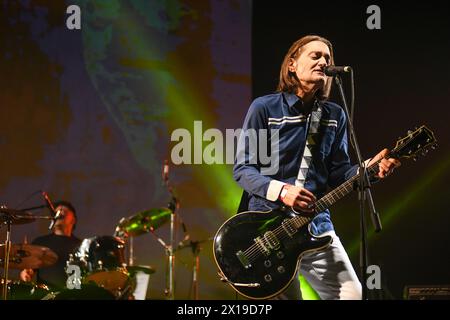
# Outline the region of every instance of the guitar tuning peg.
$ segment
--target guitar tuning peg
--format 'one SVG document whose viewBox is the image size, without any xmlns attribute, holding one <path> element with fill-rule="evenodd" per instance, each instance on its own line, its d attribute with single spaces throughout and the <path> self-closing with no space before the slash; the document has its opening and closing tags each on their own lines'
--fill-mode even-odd
<svg viewBox="0 0 450 320">
<path fill-rule="evenodd" d="M 435 145 L 434 143 L 431 147 L 434 151 L 437 147 L 438 146 L 437 143 Z"/>
<path fill-rule="evenodd" d="M 421 154 L 423 155 L 421 156 L 426 156 L 428 152 L 428 150 L 426 149 L 424 149 Z"/>
<path fill-rule="evenodd" d="M 417 156 L 415 156 L 411 159 L 415 162 L 417 161 Z"/>
</svg>

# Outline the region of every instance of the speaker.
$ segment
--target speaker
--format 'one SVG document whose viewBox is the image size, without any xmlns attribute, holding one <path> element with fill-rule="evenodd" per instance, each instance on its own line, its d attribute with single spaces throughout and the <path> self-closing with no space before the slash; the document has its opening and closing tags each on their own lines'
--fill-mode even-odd
<svg viewBox="0 0 450 320">
<path fill-rule="evenodd" d="M 421 285 L 419 286 L 405 286 L 404 291 L 404 298 L 407 300 L 450 300 L 450 285 Z"/>
</svg>

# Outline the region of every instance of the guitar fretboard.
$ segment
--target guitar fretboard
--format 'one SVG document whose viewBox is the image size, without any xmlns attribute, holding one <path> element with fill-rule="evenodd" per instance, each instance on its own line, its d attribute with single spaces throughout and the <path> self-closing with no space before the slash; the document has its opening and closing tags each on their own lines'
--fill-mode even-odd
<svg viewBox="0 0 450 320">
<path fill-rule="evenodd" d="M 328 193 L 323 197 L 316 202 L 316 212 L 319 213 L 325 210 L 344 197 L 354 190 L 355 183 L 361 178 L 361 174 L 359 173 L 348 180 Z M 374 176 L 378 171 L 378 165 L 381 160 L 380 160 L 368 167 L 366 169 L 368 173 L 369 177 Z"/>
<path fill-rule="evenodd" d="M 355 183 L 359 180 L 361 176 L 360 172 L 328 193 L 317 201 L 315 209 L 315 214 L 311 216 L 299 215 L 292 218 L 291 219 L 294 224 L 298 228 L 312 221 L 315 215 L 322 212 L 347 195 L 354 190 Z M 368 173 L 369 177 L 374 176 L 378 171 L 378 165 L 381 161 L 381 159 L 365 169 Z"/>
</svg>

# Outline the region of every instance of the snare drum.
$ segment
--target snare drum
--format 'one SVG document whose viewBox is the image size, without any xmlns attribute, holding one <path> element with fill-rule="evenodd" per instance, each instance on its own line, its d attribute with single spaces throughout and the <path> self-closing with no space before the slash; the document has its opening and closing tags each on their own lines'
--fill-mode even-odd
<svg viewBox="0 0 450 320">
<path fill-rule="evenodd" d="M 129 286 L 129 277 L 126 268 L 126 264 L 124 254 L 124 242 L 119 238 L 111 236 L 99 236 L 85 239 L 84 239 L 79 247 L 73 255 L 72 260 L 67 262 L 70 264 L 79 265 L 81 272 L 82 283 L 87 284 L 91 282 L 111 292 L 115 295 L 118 295 Z"/>
</svg>

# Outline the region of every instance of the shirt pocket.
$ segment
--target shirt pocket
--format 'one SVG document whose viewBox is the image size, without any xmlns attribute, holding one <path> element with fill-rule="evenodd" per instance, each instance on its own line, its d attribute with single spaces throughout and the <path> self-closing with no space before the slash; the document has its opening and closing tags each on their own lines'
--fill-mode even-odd
<svg viewBox="0 0 450 320">
<path fill-rule="evenodd" d="M 336 136 L 337 127 L 336 126 L 326 125 L 321 125 L 320 130 L 320 139 L 321 139 L 319 151 L 320 156 L 324 159 L 328 157 L 329 156 L 331 152 L 332 146 L 334 143 Z"/>
</svg>

